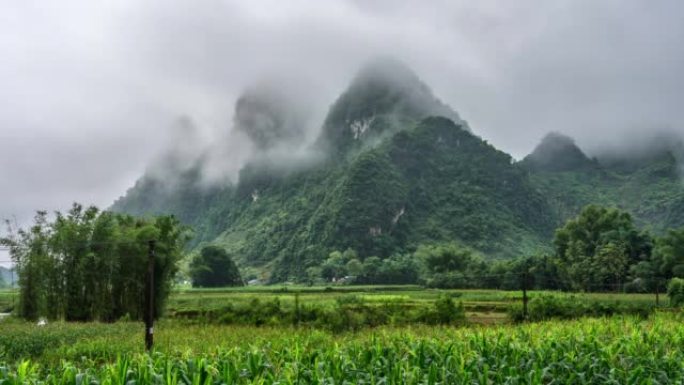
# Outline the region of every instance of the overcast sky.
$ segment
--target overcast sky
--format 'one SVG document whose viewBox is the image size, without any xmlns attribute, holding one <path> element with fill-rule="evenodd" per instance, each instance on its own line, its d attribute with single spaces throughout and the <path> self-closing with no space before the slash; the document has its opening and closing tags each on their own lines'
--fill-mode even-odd
<svg viewBox="0 0 684 385">
<path fill-rule="evenodd" d="M 412 67 L 434 92 L 467 120 L 475 133 L 518 158 L 529 152 L 546 132 L 553 130 L 573 135 L 581 145 L 620 140 L 639 132 L 666 129 L 684 131 L 684 1 L 585 0 L 559 1 L 398 1 L 338 0 L 312 1 L 173 1 L 169 0 L 57 1 L 12 0 L 3 3 L 0 20 L 0 219 L 15 216 L 23 224 L 35 209 L 65 209 L 73 200 L 107 207 L 140 177 L 152 158 L 168 143 L 169 132 L 179 116 L 189 116 L 209 139 L 230 129 L 234 102 L 244 88 L 267 76 L 287 76 L 302 82 L 301 92 L 314 103 L 319 120 L 364 60 L 379 54 L 392 54 Z"/>
</svg>

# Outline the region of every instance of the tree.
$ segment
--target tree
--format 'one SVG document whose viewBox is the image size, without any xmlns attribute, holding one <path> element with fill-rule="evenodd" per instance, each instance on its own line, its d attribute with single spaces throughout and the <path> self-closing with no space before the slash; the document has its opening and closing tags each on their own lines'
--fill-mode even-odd
<svg viewBox="0 0 684 385">
<path fill-rule="evenodd" d="M 396 254 L 384 260 L 380 268 L 378 279 L 379 283 L 388 284 L 414 284 L 418 282 L 420 269 L 416 259 L 410 254 Z"/>
<path fill-rule="evenodd" d="M 193 287 L 213 287 L 236 286 L 242 286 L 243 282 L 239 270 L 231 257 L 224 248 L 212 245 L 202 248 L 199 255 L 194 258 L 190 267 L 190 271 Z"/>
<path fill-rule="evenodd" d="M 676 277 L 679 278 L 684 278 L 684 227 L 670 230 L 665 236 L 658 239 L 655 246 L 653 261 L 654 267 L 663 278 L 668 279 Z"/>
<path fill-rule="evenodd" d="M 634 265 L 630 266 L 630 274 L 631 280 L 626 288 L 627 291 L 634 292 L 653 292 L 658 291 L 662 292 L 666 287 L 666 282 L 661 277 L 658 271 L 655 261 L 650 260 L 648 261 L 642 261 Z"/>
<path fill-rule="evenodd" d="M 354 258 L 352 259 L 351 259 L 346 263 L 345 268 L 348 274 L 354 277 L 357 277 L 362 274 L 363 270 L 363 265 L 358 259 Z"/>
<path fill-rule="evenodd" d="M 361 271 L 356 280 L 357 283 L 371 284 L 414 284 L 418 282 L 420 270 L 420 267 L 415 258 L 410 254 L 396 254 L 385 259 L 381 259 L 377 257 L 371 257 L 366 259 L 361 266 Z"/>
<path fill-rule="evenodd" d="M 346 274 L 346 266 L 347 261 L 344 254 L 338 251 L 334 251 L 329 254 L 328 260 L 327 258 L 321 265 L 321 274 L 323 278 L 327 281 L 332 281 L 344 277 Z"/>
<path fill-rule="evenodd" d="M 373 256 L 365 259 L 363 262 L 362 274 L 357 279 L 358 283 L 371 284 L 377 284 L 380 271 L 382 265 L 382 261 L 379 257 Z"/>
<path fill-rule="evenodd" d="M 616 291 L 620 290 L 620 285 L 628 272 L 628 259 L 624 244 L 612 242 L 606 244 L 601 246 L 597 249 L 597 253 L 594 260 L 596 264 L 594 270 L 599 281 L 604 283 L 609 282 L 613 284 Z"/>
<path fill-rule="evenodd" d="M 631 265 L 650 259 L 652 247 L 652 241 L 649 235 L 637 230 L 630 215 L 617 209 L 610 209 L 589 204 L 576 218 L 571 219 L 562 227 L 556 231 L 554 242 L 558 259 L 576 288 L 588 291 L 603 290 L 616 286 L 627 274 Z"/>
<path fill-rule="evenodd" d="M 684 305 L 684 279 L 678 278 L 673 278 L 668 285 L 667 292 L 669 299 L 670 297 L 671 306 L 676 307 L 680 307 Z"/>
<path fill-rule="evenodd" d="M 460 246 L 454 243 L 436 245 L 420 246 L 414 255 L 423 261 L 428 271 L 433 274 L 445 273 L 455 271 L 463 271 L 473 259 L 473 253 L 471 249 Z"/>
<path fill-rule="evenodd" d="M 109 322 L 127 316 L 135 320 L 142 319 L 144 312 L 144 291 L 147 271 L 148 245 L 149 240 L 156 240 L 155 277 L 155 316 L 159 316 L 162 312 L 188 236 L 186 229 L 175 218 L 166 216 L 144 219 L 108 212 L 101 212 L 95 207 L 84 208 L 77 203 L 65 214 L 56 211 L 54 220 L 50 221 L 46 212 L 37 212 L 33 226 L 28 229 L 10 229 L 10 235 L 0 240 L 0 244 L 8 246 L 18 274 L 19 298 L 18 315 L 28 319 L 43 317 L 73 321 L 86 321 L 97 320 Z"/>
<path fill-rule="evenodd" d="M 437 245 L 423 245 L 418 248 L 414 254 L 415 258 L 423 263 L 426 274 L 425 281 L 428 287 L 449 288 L 455 288 L 476 287 L 480 285 L 479 279 L 476 275 L 482 275 L 482 264 L 480 259 L 475 257 L 474 252 L 470 249 L 454 243 Z"/>
<path fill-rule="evenodd" d="M 46 313 L 47 304 L 46 295 L 49 289 L 47 283 L 51 268 L 46 257 L 48 242 L 50 238 L 49 225 L 46 211 L 38 211 L 34 218 L 34 225 L 28 229 L 14 229 L 7 220 L 9 237 L 0 239 L 0 245 L 9 246 L 11 255 L 18 275 L 17 283 L 20 288 L 18 310 L 19 315 L 29 320 L 35 320 Z M 59 306 L 59 303 L 54 303 L 53 306 Z"/>
</svg>

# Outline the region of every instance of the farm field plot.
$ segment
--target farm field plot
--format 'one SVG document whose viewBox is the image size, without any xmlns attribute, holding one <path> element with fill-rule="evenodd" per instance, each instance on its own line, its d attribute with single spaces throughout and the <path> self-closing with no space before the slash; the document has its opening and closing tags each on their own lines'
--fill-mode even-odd
<svg viewBox="0 0 684 385">
<path fill-rule="evenodd" d="M 681 315 L 673 313 L 659 313 L 648 318 L 620 316 L 560 322 L 556 321 L 489 327 L 440 327 L 416 326 L 367 329 L 361 332 L 337 334 L 311 329 L 185 324 L 175 320 L 165 320 L 158 325 L 156 350 L 150 355 L 143 353 L 142 327 L 139 323 L 91 324 L 80 325 L 56 323 L 41 327 L 22 322 L 6 321 L 0 331 L 1 357 L 0 382 L 4 384 L 295 384 L 436 384 L 440 383 L 499 384 L 568 384 L 572 383 L 619 384 L 681 383 L 684 379 L 684 328 Z"/>
<path fill-rule="evenodd" d="M 506 322 L 509 310 L 522 304 L 522 291 L 481 290 L 443 290 L 425 289 L 419 286 L 405 285 L 391 285 L 389 286 L 334 286 L 320 287 L 298 286 L 264 286 L 214 289 L 177 289 L 169 299 L 167 315 L 172 318 L 195 318 L 201 315 L 217 318 L 228 308 L 233 309 L 242 307 L 247 308 L 275 302 L 283 309 L 292 309 L 297 301 L 301 306 L 325 309 L 333 308 L 342 303 L 352 302 L 368 306 L 402 308 L 408 311 L 432 306 L 438 299 L 447 296 L 455 302 L 462 304 L 469 322 L 485 324 Z M 572 294 L 548 291 L 529 291 L 528 295 L 531 300 L 543 298 L 553 298 L 572 299 L 579 303 L 647 309 L 656 306 L 655 294 L 595 293 Z M 661 306 L 668 302 L 666 295 L 661 294 L 659 298 Z"/>
<path fill-rule="evenodd" d="M 487 290 L 428 290 L 415 286 L 342 286 L 328 287 L 268 286 L 218 289 L 176 289 L 169 299 L 166 314 L 155 326 L 155 351 L 146 355 L 143 344 L 143 325 L 137 322 L 93 323 L 50 322 L 43 326 L 10 317 L 0 321 L 0 384 L 395 384 L 494 383 L 521 384 L 612 383 L 679 383 L 684 380 L 684 315 L 671 309 L 653 310 L 654 296 L 649 294 L 569 294 L 554 292 L 529 291 L 531 316 L 538 310 L 551 318 L 563 318 L 561 313 L 548 313 L 548 309 L 563 303 L 589 304 L 589 308 L 615 309 L 612 316 L 516 324 L 511 310 L 520 307 L 522 292 Z M 649 309 L 648 315 L 620 315 L 622 309 Z M 13 292 L 0 292 L 0 299 L 11 309 Z M 321 317 L 320 322 L 307 322 L 306 314 Z M 443 319 L 444 313 L 458 316 Z M 443 308 L 445 299 L 452 307 Z M 662 305 L 668 299 L 661 295 Z"/>
<path fill-rule="evenodd" d="M 281 320 L 288 312 L 292 318 L 296 306 L 323 311 L 337 308 L 341 305 L 354 305 L 372 309 L 387 309 L 391 312 L 416 311 L 432 307 L 439 298 L 449 297 L 457 304 L 462 304 L 467 322 L 478 324 L 497 324 L 509 322 L 511 309 L 518 308 L 522 305 L 522 291 L 482 290 L 445 290 L 427 289 L 413 285 L 364 286 L 360 285 L 340 286 L 305 286 L 283 285 L 208 289 L 176 288 L 167 302 L 166 318 L 242 324 L 252 324 L 253 319 L 246 320 L 230 319 L 224 316 L 226 312 L 235 311 L 240 309 L 252 311 L 267 307 L 267 312 L 274 312 L 273 305 L 277 304 L 275 317 Z M 550 291 L 528 291 L 534 309 L 534 302 L 550 298 L 572 300 L 577 304 L 602 305 L 610 307 L 623 307 L 617 313 L 643 309 L 649 312 L 656 304 L 655 294 L 597 293 L 566 293 Z M 0 290 L 0 313 L 10 313 L 17 301 L 15 291 Z M 662 293 L 659 298 L 660 307 L 668 304 L 668 297 Z M 539 308 L 549 307 L 549 302 L 539 303 Z"/>
</svg>

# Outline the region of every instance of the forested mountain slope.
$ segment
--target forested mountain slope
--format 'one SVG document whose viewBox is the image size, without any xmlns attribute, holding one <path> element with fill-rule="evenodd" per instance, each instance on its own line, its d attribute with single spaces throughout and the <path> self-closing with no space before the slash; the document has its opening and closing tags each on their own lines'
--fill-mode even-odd
<svg viewBox="0 0 684 385">
<path fill-rule="evenodd" d="M 652 143 L 644 143 L 642 146 L 618 153 L 599 153 L 591 160 L 577 147 L 572 139 L 553 133 L 546 137 L 536 149 L 519 164 L 529 171 L 532 182 L 547 199 L 559 221 L 563 221 L 579 212 L 581 208 L 591 203 L 619 207 L 631 213 L 639 225 L 659 234 L 666 229 L 684 225 L 684 181 L 682 177 L 682 162 L 684 158 L 684 148 L 680 140 L 673 136 L 668 142 Z"/>
<path fill-rule="evenodd" d="M 377 256 L 384 257 L 413 248 L 422 243 L 461 241 L 491 256 L 511 257 L 543 248 L 551 235 L 554 222 L 543 196 L 534 190 L 523 171 L 512 165 L 511 158 L 445 118 L 427 118 L 414 127 L 402 130 L 377 146 L 364 151 L 347 162 L 329 161 L 318 167 L 281 177 L 264 169 L 252 170 L 249 177 L 242 178 L 234 196 L 225 212 L 215 217 L 226 230 L 217 241 L 235 252 L 245 264 L 273 264 L 275 275 L 280 279 L 301 275 L 306 267 L 323 261 L 330 251 L 352 248 L 362 257 Z"/>
<path fill-rule="evenodd" d="M 306 269 L 321 263 L 332 250 L 354 249 L 362 259 L 372 256 L 384 257 L 413 250 L 420 244 L 455 241 L 468 245 L 489 257 L 505 258 L 548 251 L 554 230 L 562 221 L 589 203 L 619 205 L 633 211 L 640 222 L 659 230 L 675 224 L 684 224 L 684 201 L 675 157 L 663 155 L 629 167 L 618 161 L 608 164 L 586 157 L 570 138 L 552 134 L 529 156 L 519 163 L 473 134 L 467 125 L 450 107 L 439 101 L 414 73 L 401 64 L 383 59 L 364 67 L 330 109 L 317 139 L 305 149 L 292 150 L 292 158 L 275 157 L 264 147 L 278 147 L 280 139 L 292 146 L 289 132 L 298 132 L 272 99 L 253 94 L 237 103 L 238 128 L 252 139 L 269 138 L 256 144 L 256 151 L 233 182 L 207 184 L 202 181 L 203 154 L 199 154 L 194 163 L 162 178 L 149 172 L 111 208 L 134 214 L 173 213 L 196 230 L 194 245 L 213 242 L 227 248 L 241 266 L 266 272 L 272 282 L 304 278 Z"/>
</svg>

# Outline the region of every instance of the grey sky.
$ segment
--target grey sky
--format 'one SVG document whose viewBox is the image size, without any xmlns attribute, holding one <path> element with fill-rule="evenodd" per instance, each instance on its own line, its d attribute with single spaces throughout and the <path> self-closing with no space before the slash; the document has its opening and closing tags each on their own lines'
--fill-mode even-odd
<svg viewBox="0 0 684 385">
<path fill-rule="evenodd" d="M 168 141 L 169 131 L 179 116 L 190 116 L 208 142 L 230 129 L 234 103 L 242 89 L 267 76 L 287 76 L 303 85 L 299 90 L 315 106 L 317 124 L 358 67 L 371 55 L 392 54 L 410 65 L 441 99 L 458 111 L 477 134 L 518 158 L 528 153 L 545 133 L 553 129 L 574 136 L 581 145 L 589 146 L 604 141 L 623 140 L 635 133 L 659 129 L 682 130 L 684 90 L 684 4 L 680 1 L 579 0 L 565 1 L 388 1 L 343 0 L 335 1 L 176 1 L 164 0 L 58 1 L 17 0 L 3 3 L 0 25 L 0 217 L 15 216 L 24 223 L 35 209 L 65 209 L 73 200 L 105 207 L 132 185 Z"/>
</svg>

